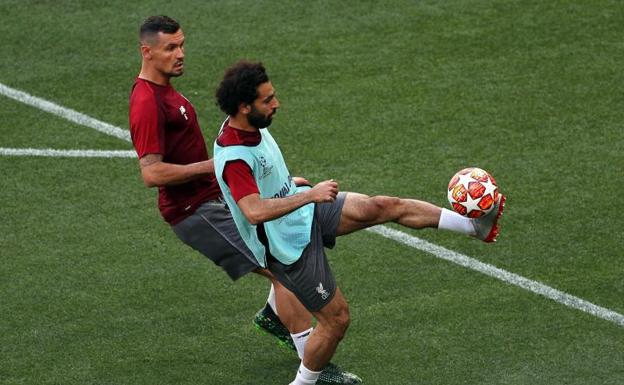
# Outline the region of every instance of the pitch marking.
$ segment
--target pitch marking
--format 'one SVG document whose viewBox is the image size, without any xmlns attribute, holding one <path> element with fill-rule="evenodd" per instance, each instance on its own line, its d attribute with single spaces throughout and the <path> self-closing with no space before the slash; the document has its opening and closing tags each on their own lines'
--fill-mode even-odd
<svg viewBox="0 0 624 385">
<path fill-rule="evenodd" d="M 0 82 L 0 94 L 20 102 L 61 117 L 72 122 L 88 127 L 92 128 L 103 133 L 122 139 L 129 142 L 130 140 L 130 135 L 128 131 L 101 121 L 71 109 L 59 105 L 52 102 L 6 86 Z"/>
<path fill-rule="evenodd" d="M 460 253 L 452 251 L 403 232 L 384 226 L 376 226 L 366 230 L 392 240 L 428 253 L 445 260 L 481 273 L 545 297 L 569 307 L 582 311 L 624 327 L 624 315 L 618 313 L 540 283 L 474 259 Z M 130 138 L 128 131 L 122 129 L 100 121 L 73 110 L 65 108 L 43 99 L 32 96 L 24 92 L 7 87 L 0 83 L 0 94 L 7 96 L 21 102 L 54 114 L 76 123 L 95 129 L 99 131 L 119 138 L 129 142 Z"/>
<path fill-rule="evenodd" d="M 9 156 L 22 156 L 55 157 L 89 157 L 112 158 L 136 158 L 136 154 L 134 151 L 114 150 L 68 150 L 46 149 L 22 148 L 24 149 L 8 148 L 0 148 L 0 155 Z"/>
<path fill-rule="evenodd" d="M 613 322 L 624 327 L 624 315 L 596 305 L 587 301 L 550 287 L 539 282 L 528 279 L 521 276 L 482 262 L 457 252 L 452 251 L 403 232 L 384 226 L 375 226 L 367 230 L 378 234 L 389 239 L 434 255 L 439 258 L 476 271 L 550 299 L 567 306 L 593 315 L 600 318 Z"/>
</svg>

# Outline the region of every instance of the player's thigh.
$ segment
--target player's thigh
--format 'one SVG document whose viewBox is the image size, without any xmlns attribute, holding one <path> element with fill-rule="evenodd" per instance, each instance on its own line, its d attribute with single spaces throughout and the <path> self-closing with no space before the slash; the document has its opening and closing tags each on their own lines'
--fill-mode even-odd
<svg viewBox="0 0 624 385">
<path fill-rule="evenodd" d="M 219 266 L 234 280 L 260 267 L 254 257 L 241 238 L 228 210 L 219 202 L 208 202 L 199 207 L 194 214 L 172 227 L 174 232 L 184 243 L 203 254 Z"/>
<path fill-rule="evenodd" d="M 406 201 L 397 197 L 377 195 L 379 196 L 368 196 L 363 194 L 347 192 L 338 228 L 337 235 L 343 235 L 375 225 L 397 220 L 405 206 Z"/>
<path fill-rule="evenodd" d="M 301 303 L 311 312 L 318 311 L 331 302 L 336 292 L 336 282 L 325 253 L 323 242 L 322 232 L 318 223 L 314 220 L 312 229 L 310 242 L 303 252 L 299 259 L 292 264 L 288 265 L 282 263 L 269 254 L 267 257 L 267 264 L 269 269 L 273 275 L 282 285 L 295 294 Z"/>
<path fill-rule="evenodd" d="M 343 235 L 372 226 L 379 223 L 383 220 L 384 203 L 381 197 L 371 197 L 362 193 L 347 192 L 337 232 L 337 235 Z"/>
</svg>

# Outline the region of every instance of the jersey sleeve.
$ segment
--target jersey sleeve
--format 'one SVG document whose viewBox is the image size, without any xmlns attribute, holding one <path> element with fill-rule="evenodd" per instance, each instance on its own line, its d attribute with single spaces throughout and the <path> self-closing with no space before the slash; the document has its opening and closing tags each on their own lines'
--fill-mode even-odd
<svg viewBox="0 0 624 385">
<path fill-rule="evenodd" d="M 158 106 L 156 99 L 154 95 L 144 90 L 137 87 L 133 92 L 130 102 L 130 115 L 129 113 L 131 138 L 139 159 L 148 154 L 159 154 L 164 155 L 165 150 L 164 145 L 164 140 L 165 118 L 164 113 Z"/>
<path fill-rule="evenodd" d="M 233 199 L 237 202 L 244 197 L 251 194 L 260 193 L 252 171 L 248 164 L 244 161 L 239 159 L 240 160 L 229 161 L 225 164 L 223 174 L 223 179 L 230 189 Z"/>
</svg>

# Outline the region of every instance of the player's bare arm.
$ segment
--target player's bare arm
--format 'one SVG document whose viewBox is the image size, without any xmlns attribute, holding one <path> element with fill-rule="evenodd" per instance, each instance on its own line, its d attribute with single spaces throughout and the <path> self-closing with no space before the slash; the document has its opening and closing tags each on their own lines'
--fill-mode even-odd
<svg viewBox="0 0 624 385">
<path fill-rule="evenodd" d="M 189 164 L 185 165 L 181 165 L 163 162 L 163 157 L 159 154 L 147 154 L 139 160 L 143 181 L 147 187 L 154 187 L 180 184 L 214 173 L 214 164 L 213 159 Z"/>
<path fill-rule="evenodd" d="M 309 190 L 283 198 L 262 199 L 259 194 L 250 194 L 240 199 L 237 203 L 239 207 L 249 222 L 254 225 L 275 219 L 285 215 L 309 203 L 331 202 L 335 200 L 338 193 L 338 184 L 332 180 L 327 180 L 319 183 Z"/>
</svg>

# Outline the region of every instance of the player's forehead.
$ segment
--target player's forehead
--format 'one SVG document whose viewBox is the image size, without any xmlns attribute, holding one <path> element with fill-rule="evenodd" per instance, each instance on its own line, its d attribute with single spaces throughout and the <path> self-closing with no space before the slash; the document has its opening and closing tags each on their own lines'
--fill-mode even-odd
<svg viewBox="0 0 624 385">
<path fill-rule="evenodd" d="M 263 100 L 275 94 L 275 90 L 271 82 L 269 81 L 259 85 L 257 89 L 258 93 L 258 97 L 257 99 Z"/>
<path fill-rule="evenodd" d="M 184 42 L 185 38 L 184 34 L 181 28 L 174 33 L 170 33 L 160 32 L 156 35 L 157 41 L 157 45 L 164 46 L 171 44 L 180 45 Z"/>
</svg>

